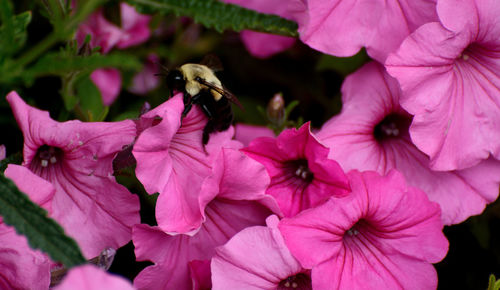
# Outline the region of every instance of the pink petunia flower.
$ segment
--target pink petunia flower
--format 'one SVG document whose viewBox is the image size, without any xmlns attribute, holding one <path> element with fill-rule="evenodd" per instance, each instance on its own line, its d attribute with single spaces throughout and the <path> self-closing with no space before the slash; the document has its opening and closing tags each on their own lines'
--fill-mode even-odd
<svg viewBox="0 0 500 290">
<path fill-rule="evenodd" d="M 117 26 L 106 19 L 102 10 L 99 10 L 89 16 L 87 20 L 80 25 L 76 33 L 75 38 L 81 46 L 87 34 L 91 37 L 90 47 L 101 47 L 102 53 L 106 54 L 115 46 L 121 49 L 140 44 L 146 41 L 150 37 L 151 32 L 148 26 L 152 17 L 137 13 L 133 7 L 125 3 L 120 3 L 121 23 L 122 28 Z"/>
<path fill-rule="evenodd" d="M 105 247 L 119 248 L 131 239 L 131 229 L 134 224 L 139 223 L 139 204 L 137 196 L 133 195 L 123 186 L 117 183 L 112 175 L 112 159 L 123 146 L 132 142 L 135 136 L 135 125 L 131 120 L 113 123 L 83 123 L 79 121 L 56 122 L 50 118 L 48 112 L 28 106 L 14 91 L 6 96 L 24 136 L 23 165 L 37 175 L 50 182 L 56 189 L 52 205 L 52 217 L 62 225 L 68 235 L 76 240 L 87 258 L 96 257 Z"/>
<path fill-rule="evenodd" d="M 94 83 L 99 90 L 101 94 L 102 101 L 104 106 L 109 106 L 115 101 L 119 94 L 121 89 L 122 81 L 120 71 L 116 69 L 112 68 L 96 69 L 91 73 L 90 78 Z"/>
<path fill-rule="evenodd" d="M 225 245 L 217 248 L 211 264 L 212 271 L 213 289 L 267 289 L 271 290 L 278 289 L 312 289 L 311 284 L 310 271 L 303 268 L 297 260 L 293 257 L 285 244 L 282 236 L 278 229 L 279 218 L 274 215 L 267 218 L 267 227 L 260 226 L 250 227 L 243 230 L 230 239 Z"/>
<path fill-rule="evenodd" d="M 144 65 L 143 70 L 138 73 L 133 77 L 132 81 L 132 85 L 127 89 L 131 92 L 140 95 L 145 95 L 150 91 L 156 88 L 159 84 L 159 79 L 156 75 L 159 71 L 157 63 L 160 61 L 157 55 L 151 53 L 147 58 Z"/>
<path fill-rule="evenodd" d="M 235 234 L 246 227 L 264 224 L 266 217 L 279 211 L 273 198 L 265 194 L 265 190 L 269 183 L 269 179 L 264 167 L 235 149 L 228 149 L 224 148 L 219 155 L 218 161 L 214 163 L 213 174 L 205 179 L 199 193 L 199 198 L 195 201 L 199 212 L 198 219 L 201 223 L 199 228 L 192 236 L 181 234 L 174 236 L 169 235 L 159 228 L 146 225 L 138 225 L 134 227 L 133 236 L 137 260 L 149 260 L 155 264 L 144 269 L 134 280 L 134 286 L 140 289 L 193 289 L 190 273 L 193 269 L 193 261 L 211 260 L 215 248 L 225 243 Z"/>
<path fill-rule="evenodd" d="M 235 134 L 234 139 L 240 142 L 245 146 L 247 146 L 255 139 L 259 137 L 270 137 L 274 138 L 275 136 L 273 130 L 263 126 L 250 125 L 241 123 L 237 123 L 239 124 L 235 124 Z"/>
<path fill-rule="evenodd" d="M 54 290 L 133 290 L 135 289 L 129 281 L 122 277 L 110 274 L 103 270 L 95 266 L 89 264 L 80 266 L 71 269 L 63 280 Z"/>
<path fill-rule="evenodd" d="M 467 168 L 477 164 L 491 155 L 500 160 L 500 24 L 497 19 L 500 14 L 500 5 L 495 0 L 438 1 L 437 10 L 440 22 L 428 23 L 419 28 L 402 43 L 400 49 L 386 60 L 386 68 L 391 75 L 398 79 L 403 91 L 400 105 L 415 116 L 410 131 L 411 137 L 416 146 L 431 158 L 431 167 L 436 170 L 450 170 Z"/>
<path fill-rule="evenodd" d="M 447 225 L 460 223 L 470 216 L 481 213 L 484 209 L 486 204 L 497 199 L 500 180 L 500 162 L 493 159 L 487 160 L 469 169 L 444 172 L 431 171 L 429 157 L 417 149 L 410 138 L 408 128 L 413 118 L 399 106 L 400 90 L 397 81 L 387 74 L 383 66 L 373 62 L 367 64 L 355 73 L 347 77 L 342 87 L 343 108 L 340 114 L 327 121 L 317 135 L 321 141 L 331 149 L 329 157 L 339 162 L 343 169 L 348 171 L 352 169 L 376 171 L 381 174 L 386 174 L 392 169 L 396 169 L 405 175 L 409 184 L 419 188 L 426 192 L 430 200 L 441 204 L 443 222 Z"/>
<path fill-rule="evenodd" d="M 122 27 L 119 27 L 109 22 L 104 16 L 104 12 L 99 10 L 89 16 L 87 20 L 80 25 L 76 33 L 75 38 L 81 47 L 87 34 L 91 36 L 90 46 L 93 48 L 99 46 L 103 54 L 107 53 L 114 47 L 121 49 L 140 44 L 144 42 L 150 37 L 151 33 L 149 28 L 150 16 L 140 14 L 136 12 L 135 8 L 125 3 L 120 3 L 121 23 Z M 122 81 L 119 70 L 112 68 L 104 68 L 93 71 L 90 77 L 101 93 L 103 104 L 109 106 L 114 102 L 120 93 Z"/>
<path fill-rule="evenodd" d="M 50 274 L 51 262 L 47 256 L 38 250 L 33 250 L 28 244 L 27 239 L 23 236 L 17 234 L 14 228 L 3 223 L 3 221 L 0 217 L 0 289 L 48 289 L 50 282 Z M 29 169 L 19 165 L 9 164 L 5 172 L 5 176 L 11 179 L 21 191 L 28 195 L 31 200 L 51 213 L 51 205 L 55 190 L 54 186 L 49 182 L 32 173 Z"/>
<path fill-rule="evenodd" d="M 194 290 L 208 290 L 212 289 L 211 275 L 210 260 L 202 260 L 204 261 L 197 260 L 193 260 L 189 262 L 189 274 L 191 278 L 193 287 L 191 288 Z"/>
<path fill-rule="evenodd" d="M 355 55 L 362 47 L 366 47 L 367 53 L 373 58 L 381 62 L 387 58 L 388 54 L 396 50 L 404 39 L 407 36 L 421 25 L 428 22 L 437 20 L 436 11 L 436 0 L 412 0 L 368 1 L 340 0 L 329 1 L 315 0 L 292 0 L 289 5 L 290 12 L 298 22 L 300 38 L 305 43 L 311 47 L 322 52 L 342 57 Z"/>
<path fill-rule="evenodd" d="M 132 152 L 137 162 L 136 175 L 149 194 L 160 193 L 156 204 L 156 217 L 159 227 L 166 232 L 175 233 L 187 233 L 198 230 L 199 225 L 199 213 L 198 198 L 203 180 L 211 173 L 213 162 L 222 146 L 232 144 L 233 129 L 210 135 L 209 143 L 204 147 L 202 143 L 202 131 L 208 119 L 203 112 L 195 105 L 184 119 L 181 127 L 181 116 L 184 106 L 181 94 L 178 94 L 158 107 L 141 116 L 141 122 L 146 123 L 159 117 L 163 119 L 159 123 L 142 131 L 135 144 Z"/>
<path fill-rule="evenodd" d="M 337 162 L 327 157 L 329 149 L 320 143 L 310 131 L 310 126 L 307 122 L 299 130 L 293 129 L 284 130 L 277 138 L 264 137 L 258 138 L 251 142 L 249 146 L 243 149 L 246 154 L 263 164 L 266 168 L 271 178 L 271 183 L 266 193 L 275 197 L 284 215 L 288 217 L 293 216 L 303 210 L 320 204 L 332 196 L 342 196 L 348 193 L 350 189 L 345 175 Z"/>
<path fill-rule="evenodd" d="M 381 176 L 374 172 L 363 172 L 351 171 L 348 175 L 352 191 L 349 196 L 342 198 L 333 197 L 321 206 L 305 211 L 292 218 L 285 218 L 279 223 L 279 228 L 290 251 L 305 268 L 312 268 L 312 289 L 435 289 L 437 285 L 437 274 L 431 263 L 437 263 L 447 254 L 448 242 L 442 231 L 443 226 L 440 216 L 440 210 L 438 204 L 429 201 L 425 193 L 415 188 L 407 187 L 403 176 L 396 171 L 392 171 L 386 176 Z"/>
<path fill-rule="evenodd" d="M 268 58 L 291 47 L 295 44 L 296 39 L 292 37 L 283 36 L 247 30 L 243 30 L 240 34 L 241 39 L 248 51 L 254 56 L 258 58 Z M 264 13 L 278 15 L 284 18 L 292 19 L 291 15 L 288 12 L 287 1 L 277 0 L 222 0 L 222 2 L 238 5 L 248 9 L 255 10 L 261 13 Z"/>
</svg>

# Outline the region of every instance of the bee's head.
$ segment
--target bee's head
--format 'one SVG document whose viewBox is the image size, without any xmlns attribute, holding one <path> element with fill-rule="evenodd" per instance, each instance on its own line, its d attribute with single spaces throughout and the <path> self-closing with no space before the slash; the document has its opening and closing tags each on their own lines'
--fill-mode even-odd
<svg viewBox="0 0 500 290">
<path fill-rule="evenodd" d="M 171 70 L 168 74 L 166 78 L 166 80 L 168 88 L 172 91 L 174 90 L 184 92 L 185 90 L 186 80 L 185 82 L 184 76 L 180 70 L 176 69 L 175 70 Z"/>
</svg>

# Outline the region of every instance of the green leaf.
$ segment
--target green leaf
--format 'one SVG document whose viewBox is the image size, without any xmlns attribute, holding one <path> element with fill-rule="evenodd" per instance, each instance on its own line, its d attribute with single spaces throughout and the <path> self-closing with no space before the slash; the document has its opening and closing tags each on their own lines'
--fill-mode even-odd
<svg viewBox="0 0 500 290">
<path fill-rule="evenodd" d="M 85 121 L 102 121 L 106 116 L 108 112 L 108 108 L 103 105 L 102 100 L 101 94 L 99 90 L 91 80 L 87 77 L 86 77 L 78 81 L 76 85 L 76 90 L 79 101 L 79 107 Z"/>
<path fill-rule="evenodd" d="M 13 15 L 13 10 L 11 5 L 9 1 L 4 0 L 0 0 L 0 14 L 2 22 L 2 26 L 0 28 L 0 56 L 6 57 L 11 55 L 19 51 L 24 45 L 26 41 L 27 37 L 27 32 L 26 30 L 28 25 L 31 21 L 31 12 L 29 11 L 24 12 L 17 15 Z"/>
<path fill-rule="evenodd" d="M 5 223 L 14 226 L 18 233 L 26 236 L 31 247 L 35 249 L 39 249 L 45 252 L 55 261 L 62 262 L 67 268 L 77 265 L 82 264 L 86 262 L 76 242 L 64 234 L 64 230 L 52 219 L 48 217 L 46 211 L 32 202 L 26 195 L 19 191 L 13 182 L 1 174 L 0 177 L 0 213 Z"/>
<path fill-rule="evenodd" d="M 500 279 L 498 280 L 496 280 L 496 278 L 494 274 L 491 274 L 489 277 L 489 282 L 487 290 L 499 290 L 500 288 Z"/>
<path fill-rule="evenodd" d="M 365 63 L 371 59 L 367 55 L 364 49 L 363 49 L 355 55 L 351 57 L 337 57 L 325 54 L 321 56 L 317 64 L 316 69 L 320 71 L 329 70 L 333 70 L 343 76 L 346 76 L 355 71 L 359 68 Z"/>
<path fill-rule="evenodd" d="M 269 14 L 264 14 L 235 5 L 231 4 L 226 4 L 216 0 L 127 0 L 130 4 L 135 5 L 140 12 L 150 14 L 158 12 L 164 14 L 173 13 L 178 16 L 188 16 L 207 27 L 212 28 L 220 32 L 227 29 L 231 29 L 238 32 L 242 30 L 246 29 L 288 36 L 298 36 L 296 23 L 292 21 L 284 19 L 278 16 Z"/>
<path fill-rule="evenodd" d="M 49 53 L 44 56 L 32 66 L 26 69 L 23 74 L 25 82 L 29 83 L 38 77 L 50 75 L 55 75 L 64 76 L 69 73 L 73 73 L 85 71 L 90 72 L 98 68 L 107 67 L 112 67 L 124 69 L 139 70 L 142 66 L 138 58 L 132 55 L 118 52 L 105 55 L 95 54 L 88 56 L 69 55 L 61 52 L 59 53 Z"/>
<path fill-rule="evenodd" d="M 8 156 L 2 160 L 0 160 L 0 172 L 2 172 L 7 168 L 8 164 L 12 164 L 10 163 L 17 164 L 21 164 L 23 160 L 22 152 L 20 151 L 21 152 L 17 152 Z"/>
</svg>

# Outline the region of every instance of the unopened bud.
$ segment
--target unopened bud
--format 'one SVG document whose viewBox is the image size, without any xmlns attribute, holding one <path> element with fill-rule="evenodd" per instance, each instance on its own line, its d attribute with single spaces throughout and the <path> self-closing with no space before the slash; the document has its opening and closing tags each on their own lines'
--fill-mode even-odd
<svg viewBox="0 0 500 290">
<path fill-rule="evenodd" d="M 267 106 L 267 116 L 269 120 L 270 121 L 275 124 L 281 124 L 284 122 L 285 112 L 285 102 L 281 93 L 276 93 L 273 97 L 269 102 Z"/>
</svg>

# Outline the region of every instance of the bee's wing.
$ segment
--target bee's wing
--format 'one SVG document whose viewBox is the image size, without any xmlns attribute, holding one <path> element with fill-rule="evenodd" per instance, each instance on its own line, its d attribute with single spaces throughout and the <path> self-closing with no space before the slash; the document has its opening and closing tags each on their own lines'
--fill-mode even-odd
<svg viewBox="0 0 500 290">
<path fill-rule="evenodd" d="M 244 111 L 244 108 L 234 94 L 233 94 L 226 89 L 224 88 L 220 88 L 209 82 L 203 79 L 204 78 L 197 77 L 195 80 L 201 84 L 215 91 L 216 91 L 223 96 L 233 103 L 237 105 L 240 109 Z"/>
<path fill-rule="evenodd" d="M 201 60 L 200 64 L 206 66 L 215 72 L 223 71 L 223 67 L 222 63 L 218 57 L 214 54 L 208 54 Z"/>
</svg>

